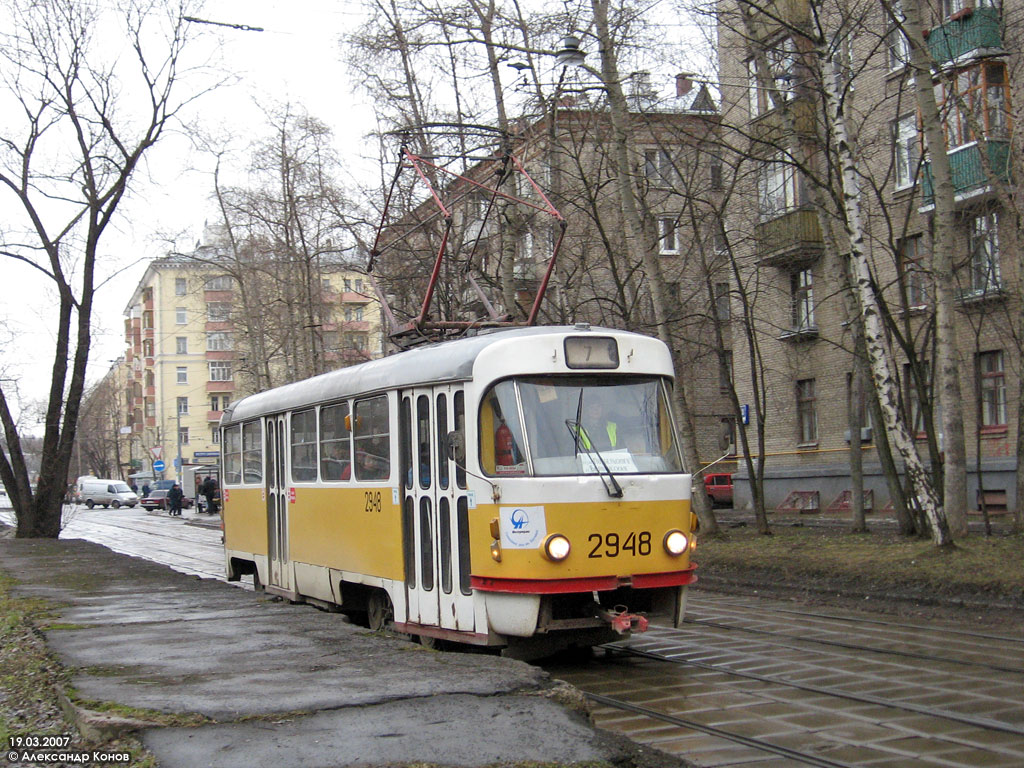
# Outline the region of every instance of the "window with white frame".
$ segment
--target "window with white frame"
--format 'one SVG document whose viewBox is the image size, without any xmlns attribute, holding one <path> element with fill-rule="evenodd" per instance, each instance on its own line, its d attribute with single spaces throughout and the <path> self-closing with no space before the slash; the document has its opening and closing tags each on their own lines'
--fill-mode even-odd
<svg viewBox="0 0 1024 768">
<path fill-rule="evenodd" d="M 813 289 L 813 279 L 812 270 L 810 268 L 791 273 L 792 331 L 805 331 L 815 329 Z"/>
<path fill-rule="evenodd" d="M 896 0 L 889 5 L 891 17 L 887 15 L 888 23 L 888 29 L 886 37 L 887 58 L 889 70 L 902 70 L 910 61 L 910 48 L 909 41 L 902 27 L 905 16 L 900 3 Z"/>
<path fill-rule="evenodd" d="M 177 413 L 180 415 L 186 415 L 189 413 L 188 396 L 182 397 L 177 397 Z"/>
<path fill-rule="evenodd" d="M 176 383 L 181 384 L 188 384 L 188 368 L 185 366 L 177 366 L 176 369 Z"/>
<path fill-rule="evenodd" d="M 759 170 L 758 185 L 759 210 L 762 220 L 769 220 L 799 206 L 798 182 L 797 175 L 794 167 L 780 156 L 763 163 Z"/>
<path fill-rule="evenodd" d="M 809 444 L 816 443 L 818 438 L 816 407 L 815 379 L 797 380 L 796 398 L 798 429 L 798 439 L 800 444 Z"/>
<path fill-rule="evenodd" d="M 749 89 L 749 106 L 751 119 L 775 108 L 776 101 L 782 102 L 790 100 L 794 92 L 796 68 L 796 57 L 792 38 L 782 38 L 764 50 L 768 68 L 768 83 L 757 74 L 757 57 L 752 57 L 746 61 Z"/>
<path fill-rule="evenodd" d="M 533 268 L 535 259 L 534 248 L 534 238 L 532 232 L 528 231 L 517 239 L 516 244 L 516 250 L 513 270 L 515 279 L 530 279 L 533 275 Z"/>
<path fill-rule="evenodd" d="M 177 277 L 175 280 L 175 295 L 180 296 L 186 295 L 187 289 L 187 283 L 186 278 L 181 277 Z"/>
<path fill-rule="evenodd" d="M 179 427 L 178 430 L 178 440 L 181 445 L 187 445 L 189 442 L 189 427 Z"/>
<path fill-rule="evenodd" d="M 187 320 L 187 312 L 185 307 L 177 307 L 175 311 L 175 323 L 181 325 L 186 324 Z"/>
<path fill-rule="evenodd" d="M 664 149 L 649 149 L 644 151 L 644 174 L 645 178 L 651 186 L 662 188 L 671 187 L 675 178 L 675 173 L 672 158 L 669 152 Z"/>
<path fill-rule="evenodd" d="M 187 337 L 176 337 L 176 354 L 187 354 L 188 350 Z"/>
<path fill-rule="evenodd" d="M 207 351 L 228 351 L 233 349 L 233 339 L 230 333 L 223 331 L 212 331 L 206 333 L 207 341 Z"/>
<path fill-rule="evenodd" d="M 208 279 L 205 284 L 205 290 L 215 291 L 230 290 L 233 288 L 233 278 L 228 275 L 222 275 Z"/>
<path fill-rule="evenodd" d="M 714 284 L 715 310 L 717 319 L 724 322 L 729 321 L 731 312 L 729 282 L 719 282 Z"/>
<path fill-rule="evenodd" d="M 227 322 L 230 318 L 230 313 L 231 305 L 227 302 L 207 302 L 207 322 Z"/>
<path fill-rule="evenodd" d="M 999 427 L 1007 425 L 1007 411 L 1005 377 L 1003 352 L 1000 350 L 983 352 L 978 355 L 980 382 L 981 412 L 982 418 L 981 427 Z"/>
<path fill-rule="evenodd" d="M 970 254 L 970 293 L 982 294 L 999 290 L 1001 284 L 1000 275 L 998 231 L 998 214 L 995 210 L 971 217 L 968 222 L 968 235 Z"/>
<path fill-rule="evenodd" d="M 895 185 L 898 190 L 914 185 L 917 176 L 920 157 L 917 118 L 915 114 L 907 114 L 892 122 L 892 132 L 894 148 L 893 152 Z"/>
<path fill-rule="evenodd" d="M 230 361 L 211 361 L 209 364 L 209 381 L 232 381 L 232 365 Z"/>
<path fill-rule="evenodd" d="M 664 255 L 678 254 L 678 247 L 676 225 L 676 219 L 673 217 L 663 217 L 658 219 L 659 254 Z"/>
</svg>

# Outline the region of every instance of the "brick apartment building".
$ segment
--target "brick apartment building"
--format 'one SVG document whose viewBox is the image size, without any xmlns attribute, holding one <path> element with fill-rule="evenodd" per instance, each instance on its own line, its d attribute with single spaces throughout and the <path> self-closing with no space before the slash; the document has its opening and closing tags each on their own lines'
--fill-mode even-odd
<svg viewBox="0 0 1024 768">
<path fill-rule="evenodd" d="M 903 416 L 918 437 L 919 453 L 934 464 L 942 452 L 941 406 L 934 397 L 934 286 L 930 269 L 935 209 L 930 156 L 925 146 L 900 5 L 890 15 L 878 4 L 854 7 L 795 0 L 751 4 L 721 0 L 718 26 L 722 107 L 728 184 L 735 191 L 725 211 L 725 237 L 741 278 L 733 283 L 733 347 L 746 349 L 736 319 L 742 297 L 749 305 L 757 355 L 735 354 L 734 379 L 742 405 L 755 403 L 751 372 L 756 371 L 764 398 L 766 507 L 840 509 L 850 488 L 850 402 L 856 350 L 843 281 L 844 230 L 831 200 L 819 193 L 837 182 L 825 148 L 825 117 L 810 39 L 823 28 L 842 73 L 843 94 L 856 145 L 870 261 L 890 317 L 890 346 L 901 382 Z M 1022 3 L 1010 0 L 1001 6 L 985 0 L 972 7 L 958 0 L 946 0 L 926 10 L 925 29 L 955 188 L 955 331 L 972 503 L 979 484 L 975 468 L 980 464 L 984 488 L 1007 491 L 1006 503 L 1013 508 L 1021 360 L 1021 246 L 1011 180 L 1021 149 L 1014 122 L 1021 103 Z M 878 429 L 866 404 L 862 412 L 866 487 L 876 510 L 890 501 L 878 455 Z M 737 480 L 737 506 L 750 502 L 742 463 Z M 922 375 L 915 387 L 913 359 Z M 929 417 L 936 426 L 929 436 L 925 426 Z"/>
</svg>

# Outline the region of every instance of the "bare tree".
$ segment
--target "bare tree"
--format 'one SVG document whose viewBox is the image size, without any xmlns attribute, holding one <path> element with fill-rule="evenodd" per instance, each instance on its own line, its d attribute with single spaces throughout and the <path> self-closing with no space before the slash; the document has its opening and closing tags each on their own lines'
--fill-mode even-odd
<svg viewBox="0 0 1024 768">
<path fill-rule="evenodd" d="M 185 5 L 176 3 L 124 2 L 109 16 L 94 5 L 72 0 L 36 0 L 9 4 L 12 22 L 0 43 L 10 103 L 0 141 L 0 187 L 8 192 L 9 211 L 17 210 L 21 220 L 3 234 L 0 255 L 46 276 L 58 294 L 56 340 L 43 434 L 42 467 L 37 484 L 28 474 L 20 431 L 13 415 L 9 384 L 0 381 L 0 414 L 10 455 L 0 456 L 0 477 L 9 491 L 18 519 L 18 537 L 58 537 L 61 509 L 85 383 L 101 242 L 141 163 L 188 102 L 198 97 L 196 90 L 179 97 L 187 25 Z M 97 28 L 116 14 L 130 56 L 109 57 Z"/>
</svg>

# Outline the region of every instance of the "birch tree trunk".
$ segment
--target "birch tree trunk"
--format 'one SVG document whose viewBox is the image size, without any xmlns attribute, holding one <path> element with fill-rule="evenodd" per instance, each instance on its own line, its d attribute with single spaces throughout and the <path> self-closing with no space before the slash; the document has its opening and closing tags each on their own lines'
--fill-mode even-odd
<svg viewBox="0 0 1024 768">
<path fill-rule="evenodd" d="M 861 195 L 856 157 L 850 142 L 840 97 L 838 82 L 841 75 L 823 44 L 819 40 L 816 44 L 816 54 L 822 67 L 825 101 L 842 173 L 844 221 L 850 247 L 851 268 L 864 326 L 866 350 L 884 421 L 914 487 L 918 503 L 928 521 L 933 542 L 938 546 L 950 545 L 952 541 L 948 525 L 936 494 L 904 421 L 899 416 L 899 394 L 886 347 L 883 325 L 871 280 L 870 267 L 865 249 L 861 210 Z"/>
</svg>

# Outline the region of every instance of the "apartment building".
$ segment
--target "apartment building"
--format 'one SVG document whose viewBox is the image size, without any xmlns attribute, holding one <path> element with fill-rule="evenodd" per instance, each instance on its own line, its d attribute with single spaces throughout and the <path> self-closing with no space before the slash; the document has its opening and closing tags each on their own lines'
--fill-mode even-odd
<svg viewBox="0 0 1024 768">
<path fill-rule="evenodd" d="M 898 2 L 863 7 L 803 0 L 751 3 L 724 0 L 719 5 L 719 43 L 723 126 L 731 151 L 726 160 L 734 195 L 726 213 L 725 236 L 740 278 L 733 283 L 734 311 L 750 312 L 744 328 L 733 326 L 733 339 L 749 331 L 757 354 L 736 355 L 734 381 L 754 426 L 756 410 L 764 414 L 767 508 L 839 510 L 849 505 L 852 383 L 858 360 L 845 274 L 847 242 L 835 192 L 840 189 L 820 78 L 834 66 L 857 156 L 867 249 L 902 390 L 902 416 L 918 439 L 919 453 L 935 467 L 944 455 L 941 408 L 934 379 L 935 287 L 930 258 L 937 243 L 932 153 L 940 150 L 949 157 L 955 191 L 954 236 L 955 342 L 963 407 L 971 502 L 978 487 L 1006 491 L 1006 504 L 1013 509 L 1021 354 L 1017 325 L 1021 300 L 1020 243 L 1010 181 L 1021 147 L 1013 147 L 1015 118 L 1019 113 L 1022 3 L 1011 0 L 1000 6 L 986 0 L 972 6 L 953 0 L 925 7 L 925 31 L 946 146 L 927 148 L 910 59 L 907 18 Z M 889 502 L 870 403 L 856 403 L 870 504 L 879 510 Z M 736 485 L 738 507 L 751 499 L 743 470 Z M 825 37 L 828 55 L 816 55 L 814 41 Z"/>
<path fill-rule="evenodd" d="M 218 425 L 223 411 L 234 401 L 257 390 L 279 385 L 319 372 L 379 357 L 382 346 L 379 303 L 369 294 L 362 275 L 336 265 L 321 268 L 312 290 L 315 307 L 302 295 L 276 293 L 275 286 L 253 280 L 247 298 L 256 308 L 247 308 L 233 266 L 212 246 L 203 246 L 190 256 L 170 256 L 151 262 L 125 309 L 126 361 L 129 370 L 125 398 L 133 455 L 144 458 L 144 470 L 163 460 L 165 478 L 178 478 L 178 457 L 183 465 L 218 464 L 220 456 Z"/>
<path fill-rule="evenodd" d="M 521 322 L 529 316 L 557 244 L 560 248 L 537 319 L 540 324 L 569 324 L 582 322 L 658 335 L 650 291 L 655 278 L 627 245 L 612 126 L 605 104 L 588 101 L 588 91 L 568 91 L 517 123 L 510 149 L 537 187 L 498 158 L 455 169 L 463 178 L 435 173 L 437 193 L 451 216 L 450 231 L 433 198 L 421 190 L 408 198 L 423 201 L 388 226 L 377 271 L 399 317 L 416 317 L 439 247 L 444 241 L 447 261 L 430 307 L 431 319 L 489 323 L 505 317 Z M 728 376 L 720 370 L 720 361 L 729 359 L 728 277 L 723 273 L 714 200 L 721 192 L 721 168 L 714 138 L 719 113 L 707 87 L 681 74 L 662 88 L 643 72 L 632 76 L 629 87 L 629 179 L 642 220 L 641 247 L 656 255 L 676 361 L 678 384 L 695 416 L 699 458 L 704 464 L 719 458 L 733 443 L 733 409 L 727 397 Z M 486 191 L 508 170 L 499 190 L 527 202 L 520 205 Z M 564 219 L 564 224 L 546 208 L 549 200 Z M 424 165 L 424 178 L 433 170 Z"/>
</svg>

